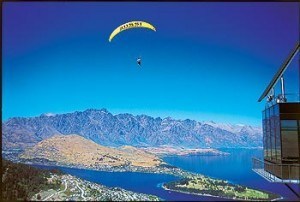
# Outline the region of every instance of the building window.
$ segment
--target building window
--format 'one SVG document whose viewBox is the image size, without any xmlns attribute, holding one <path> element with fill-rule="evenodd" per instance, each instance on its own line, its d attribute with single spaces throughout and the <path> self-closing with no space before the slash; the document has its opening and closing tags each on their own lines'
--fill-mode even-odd
<svg viewBox="0 0 300 202">
<path fill-rule="evenodd" d="M 277 104 L 275 105 L 274 106 L 274 112 L 277 117 L 279 114 L 279 105 Z"/>
<path fill-rule="evenodd" d="M 274 123 L 275 119 L 273 115 L 270 119 L 270 130 L 271 146 L 271 157 L 272 161 L 276 161 L 276 152 L 275 137 L 275 125 Z"/>
<path fill-rule="evenodd" d="M 263 142 L 264 154 L 264 158 L 268 157 L 267 156 L 267 140 L 266 135 L 267 137 L 266 132 L 266 119 L 263 119 Z"/>
<path fill-rule="evenodd" d="M 297 128 L 298 127 L 297 124 L 297 120 L 281 120 L 281 126 L 282 130 L 291 130 L 291 129 L 293 130 Z"/>
<path fill-rule="evenodd" d="M 295 162 L 299 162 L 299 152 L 300 154 L 299 147 L 299 138 L 298 129 L 297 120 L 281 120 L 281 126 L 282 146 L 282 158 L 284 161 Z"/>
<path fill-rule="evenodd" d="M 271 158 L 271 146 L 270 131 L 270 119 L 267 119 L 266 122 L 266 144 L 267 148 L 266 149 L 266 153 L 267 153 L 266 157 L 269 161 Z"/>
<path fill-rule="evenodd" d="M 280 162 L 281 160 L 281 144 L 280 129 L 280 125 L 279 116 L 276 116 L 275 119 L 275 124 L 274 129 L 275 127 L 275 132 L 276 148 L 276 156 L 277 162 Z"/>
</svg>

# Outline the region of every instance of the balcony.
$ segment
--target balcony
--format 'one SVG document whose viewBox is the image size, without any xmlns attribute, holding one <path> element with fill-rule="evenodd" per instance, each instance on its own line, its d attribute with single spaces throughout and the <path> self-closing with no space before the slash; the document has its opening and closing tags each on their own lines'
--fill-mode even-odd
<svg viewBox="0 0 300 202">
<path fill-rule="evenodd" d="M 279 164 L 261 160 L 262 159 L 253 158 L 252 161 L 252 170 L 270 182 L 285 183 L 294 183 L 299 184 L 300 182 L 300 164 Z"/>
</svg>

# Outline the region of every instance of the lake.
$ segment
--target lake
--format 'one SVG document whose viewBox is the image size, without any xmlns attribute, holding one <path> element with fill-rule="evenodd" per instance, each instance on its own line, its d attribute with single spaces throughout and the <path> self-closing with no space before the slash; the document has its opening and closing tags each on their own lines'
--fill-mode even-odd
<svg viewBox="0 0 300 202">
<path fill-rule="evenodd" d="M 231 155 L 223 156 L 171 156 L 162 158 L 168 163 L 181 168 L 185 170 L 202 174 L 215 178 L 227 180 L 234 183 L 248 186 L 254 188 L 265 190 L 280 194 L 282 196 L 287 200 L 297 200 L 296 196 L 284 185 L 279 183 L 271 183 L 266 180 L 251 170 L 251 157 L 263 157 L 262 149 L 221 149 L 222 151 L 229 152 Z M 167 191 L 161 188 L 161 183 L 176 180 L 179 178 L 178 177 L 167 175 L 143 173 L 121 172 L 107 172 L 87 170 L 62 167 L 62 171 L 86 180 L 112 187 L 120 187 L 132 191 L 155 195 L 166 200 L 209 200 L 211 201 L 223 199 L 213 197 L 192 195 Z M 48 168 L 50 167 L 40 166 L 39 167 Z M 293 186 L 294 190 L 297 186 Z"/>
<path fill-rule="evenodd" d="M 227 180 L 236 184 L 246 185 L 246 186 L 273 192 L 279 194 L 285 198 L 285 200 L 297 200 L 297 198 L 284 184 L 278 183 L 273 183 L 269 182 L 254 172 L 252 170 L 252 157 L 263 158 L 263 149 L 219 149 L 222 151 L 230 153 L 230 155 L 224 156 L 183 156 L 165 157 L 164 160 L 170 164 L 177 166 L 188 171 L 199 173 L 215 178 Z M 293 184 L 292 186 L 294 190 L 298 189 L 300 193 L 299 185 Z"/>
</svg>

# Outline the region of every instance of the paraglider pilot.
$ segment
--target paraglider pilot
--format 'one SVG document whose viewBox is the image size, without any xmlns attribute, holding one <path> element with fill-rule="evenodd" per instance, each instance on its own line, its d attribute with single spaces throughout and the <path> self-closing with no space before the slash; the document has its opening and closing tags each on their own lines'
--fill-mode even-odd
<svg viewBox="0 0 300 202">
<path fill-rule="evenodd" d="M 140 56 L 137 60 L 137 63 L 140 67 L 141 65 L 141 60 Z"/>
</svg>

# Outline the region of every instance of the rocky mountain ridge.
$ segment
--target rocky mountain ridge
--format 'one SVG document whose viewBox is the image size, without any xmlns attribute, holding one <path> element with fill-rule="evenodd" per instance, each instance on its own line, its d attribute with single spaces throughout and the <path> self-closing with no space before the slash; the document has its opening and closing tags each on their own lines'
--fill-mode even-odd
<svg viewBox="0 0 300 202">
<path fill-rule="evenodd" d="M 34 146 L 39 142 L 56 134 L 60 135 L 77 134 L 87 139 L 89 139 L 101 145 L 108 146 L 116 146 L 129 145 L 137 147 L 145 147 L 149 146 L 156 147 L 165 145 L 192 148 L 206 148 L 210 147 L 214 148 L 227 147 L 258 147 L 262 146 L 262 133 L 261 128 L 244 125 L 220 124 L 212 122 L 198 122 L 194 120 L 187 119 L 183 120 L 176 120 L 169 117 L 165 118 L 155 118 L 145 115 L 139 115 L 135 116 L 127 113 L 114 115 L 105 109 L 98 110 L 94 109 L 89 109 L 81 112 L 77 111 L 72 113 L 60 114 L 42 114 L 41 116 L 29 118 L 12 118 L 2 123 L 2 143 L 3 149 L 23 149 Z"/>
</svg>

